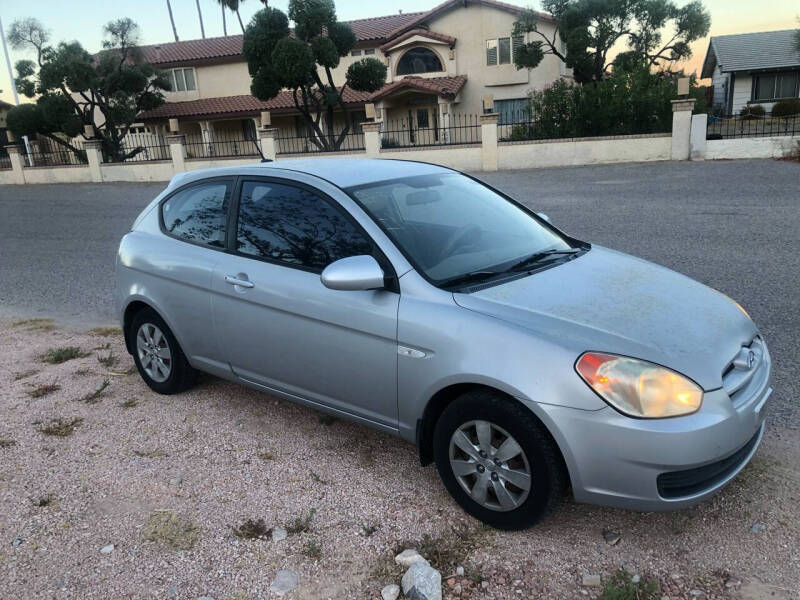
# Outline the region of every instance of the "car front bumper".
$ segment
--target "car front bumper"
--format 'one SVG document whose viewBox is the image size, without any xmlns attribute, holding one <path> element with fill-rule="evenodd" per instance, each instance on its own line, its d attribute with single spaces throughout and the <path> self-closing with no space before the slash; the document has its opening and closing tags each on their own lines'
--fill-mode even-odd
<svg viewBox="0 0 800 600">
<path fill-rule="evenodd" d="M 744 397 L 739 393 L 733 399 L 722 389 L 705 392 L 701 409 L 693 415 L 664 419 L 636 419 L 625 416 L 608 407 L 594 412 L 539 404 L 539 412 L 559 444 L 567 464 L 576 501 L 644 511 L 665 511 L 691 506 L 716 493 L 729 482 L 745 467 L 757 450 L 765 430 L 765 417 L 772 394 L 770 382 L 771 363 L 768 356 Z"/>
</svg>

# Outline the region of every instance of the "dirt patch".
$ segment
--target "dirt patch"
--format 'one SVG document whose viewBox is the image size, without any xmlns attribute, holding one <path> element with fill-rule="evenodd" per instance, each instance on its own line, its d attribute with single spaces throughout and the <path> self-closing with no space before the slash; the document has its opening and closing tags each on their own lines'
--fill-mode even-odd
<svg viewBox="0 0 800 600">
<path fill-rule="evenodd" d="M 795 431 L 771 425 L 753 462 L 720 495 L 694 508 L 673 513 L 646 514 L 581 505 L 566 500 L 549 520 L 526 532 L 497 532 L 466 516 L 448 496 L 433 468 L 421 468 L 413 445 L 346 421 L 321 422 L 319 413 L 204 375 L 190 392 L 165 398 L 144 386 L 118 334 L 102 340 L 102 349 L 59 363 L 42 363 L 38 358 L 53 348 L 95 349 L 99 334 L 36 330 L 0 322 L 7 343 L 0 355 L 0 576 L 3 598 L 34 598 L 58 595 L 87 599 L 168 597 L 176 584 L 178 597 L 269 598 L 268 585 L 277 569 L 291 569 L 301 578 L 293 600 L 362 599 L 378 597 L 383 585 L 398 582 L 401 572 L 393 557 L 402 549 L 415 548 L 442 572 L 445 599 L 572 598 L 647 598 L 647 586 L 656 581 L 661 598 L 692 600 L 692 589 L 708 598 L 797 598 L 800 587 L 800 441 Z M 27 394 L 33 387 L 56 382 L 62 387 L 36 399 Z M 278 526 L 290 532 L 286 540 L 274 541 L 265 534 Z M 118 358 L 112 371 L 98 362 L 97 353 Z M 599 575 L 599 587 L 581 586 L 585 574 Z M 617 531 L 620 541 L 610 546 L 602 534 Z M 97 392 L 101 404 L 78 401 Z M 49 436 L 38 431 L 56 425 Z"/>
</svg>

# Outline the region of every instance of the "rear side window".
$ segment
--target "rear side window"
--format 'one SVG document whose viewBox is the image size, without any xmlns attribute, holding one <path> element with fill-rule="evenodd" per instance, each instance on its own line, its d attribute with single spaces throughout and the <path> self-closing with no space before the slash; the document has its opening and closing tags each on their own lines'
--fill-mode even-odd
<svg viewBox="0 0 800 600">
<path fill-rule="evenodd" d="M 177 193 L 164 202 L 161 208 L 164 227 L 168 234 L 193 242 L 221 248 L 225 248 L 227 209 L 230 197 L 230 182 L 222 181 L 214 181 L 193 186 Z"/>
<path fill-rule="evenodd" d="M 320 196 L 304 188 L 269 182 L 244 182 L 241 192 L 237 230 L 237 249 L 240 253 L 319 271 L 334 261 L 350 256 L 372 254 L 372 245 L 367 237 L 343 214 Z"/>
</svg>

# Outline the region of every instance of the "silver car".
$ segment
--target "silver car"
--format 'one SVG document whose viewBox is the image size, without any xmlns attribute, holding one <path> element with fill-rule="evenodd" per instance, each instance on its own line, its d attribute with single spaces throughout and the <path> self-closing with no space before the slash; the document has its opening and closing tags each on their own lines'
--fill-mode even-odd
<svg viewBox="0 0 800 600">
<path fill-rule="evenodd" d="M 749 462 L 761 440 L 769 397 L 771 362 L 765 342 L 743 308 L 724 295 L 679 274 L 631 256 L 572 238 L 514 200 L 465 174 L 430 164 L 388 160 L 312 159 L 191 172 L 179 175 L 141 214 L 121 242 L 117 261 L 116 296 L 127 344 L 143 379 L 156 393 L 173 394 L 190 388 L 199 370 L 397 435 L 416 444 L 422 464 L 435 462 L 445 486 L 465 511 L 500 529 L 531 526 L 552 510 L 569 487 L 576 501 L 649 511 L 691 506 L 722 488 Z"/>
</svg>

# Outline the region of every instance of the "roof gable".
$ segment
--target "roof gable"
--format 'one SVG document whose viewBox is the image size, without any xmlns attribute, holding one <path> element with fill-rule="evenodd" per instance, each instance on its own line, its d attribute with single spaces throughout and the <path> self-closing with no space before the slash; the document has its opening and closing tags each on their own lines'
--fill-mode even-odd
<svg viewBox="0 0 800 600">
<path fill-rule="evenodd" d="M 800 53 L 795 44 L 795 29 L 717 36 L 711 38 L 702 73 L 702 77 L 710 77 L 716 64 L 722 72 L 751 71 L 783 69 L 800 67 Z"/>
</svg>

